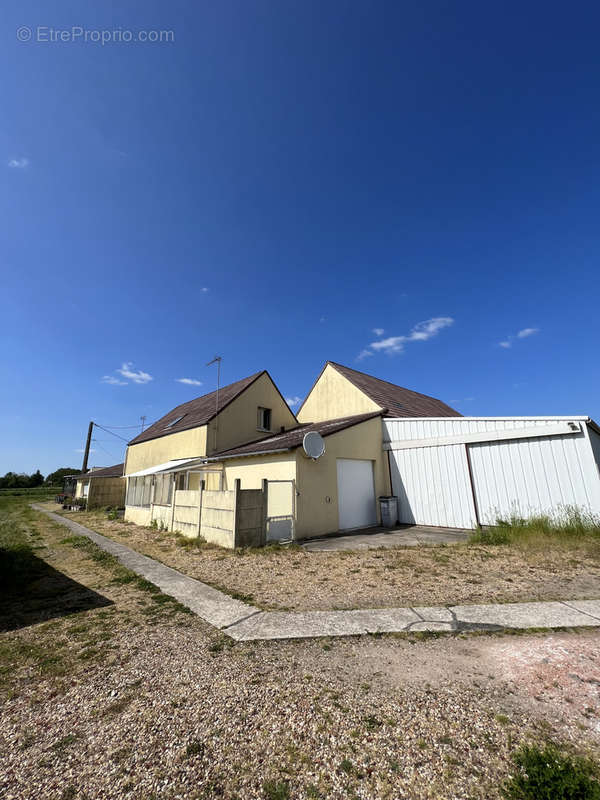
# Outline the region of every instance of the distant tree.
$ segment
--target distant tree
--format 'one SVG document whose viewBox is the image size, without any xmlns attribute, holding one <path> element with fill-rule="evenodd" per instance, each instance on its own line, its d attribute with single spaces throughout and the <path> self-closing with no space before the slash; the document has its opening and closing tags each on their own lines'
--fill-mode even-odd
<svg viewBox="0 0 600 800">
<path fill-rule="evenodd" d="M 62 486 L 64 481 L 65 476 L 70 475 L 78 474 L 82 471 L 77 468 L 60 468 L 47 475 L 45 483 L 52 485 L 58 485 Z"/>
<path fill-rule="evenodd" d="M 29 487 L 36 487 L 41 486 L 44 482 L 44 476 L 40 472 L 38 468 L 35 473 L 32 474 L 29 478 Z"/>
</svg>

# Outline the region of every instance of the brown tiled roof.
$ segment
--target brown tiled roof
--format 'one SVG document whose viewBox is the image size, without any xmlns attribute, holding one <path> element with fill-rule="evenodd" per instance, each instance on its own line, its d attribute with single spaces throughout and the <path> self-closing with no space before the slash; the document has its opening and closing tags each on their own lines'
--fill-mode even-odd
<svg viewBox="0 0 600 800">
<path fill-rule="evenodd" d="M 331 361 L 327 361 L 331 366 L 382 408 L 386 410 L 386 416 L 391 417 L 461 417 L 462 415 L 440 400 L 393 384 Z"/>
<path fill-rule="evenodd" d="M 86 477 L 122 477 L 124 473 L 124 463 L 120 463 L 112 466 L 97 469 L 93 469 L 88 472 L 73 477 L 80 479 Z"/>
<path fill-rule="evenodd" d="M 381 416 L 381 411 L 314 423 L 299 425 L 294 428 L 279 434 L 270 436 L 233 448 L 216 453 L 210 460 L 217 460 L 221 458 L 237 456 L 246 456 L 293 449 L 302 445 L 304 435 L 311 431 L 317 431 L 324 437 L 338 432 L 371 419 Z"/>
<path fill-rule="evenodd" d="M 135 444 L 177 432 L 191 429 L 206 424 L 216 416 L 216 390 L 210 393 L 182 404 L 173 409 L 129 442 L 129 446 Z M 263 374 L 267 374 L 265 370 L 228 385 L 219 389 L 219 411 L 221 411 Z M 168 426 L 178 418 L 182 418 L 169 428 Z"/>
</svg>

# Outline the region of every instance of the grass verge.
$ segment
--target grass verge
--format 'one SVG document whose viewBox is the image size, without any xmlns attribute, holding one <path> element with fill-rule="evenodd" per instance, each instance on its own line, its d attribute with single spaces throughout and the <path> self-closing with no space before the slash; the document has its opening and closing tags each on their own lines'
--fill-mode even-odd
<svg viewBox="0 0 600 800">
<path fill-rule="evenodd" d="M 526 519 L 514 516 L 506 520 L 498 519 L 495 526 L 477 530 L 470 538 L 470 544 L 487 545 L 511 545 L 529 549 L 569 549 L 575 547 L 589 547 L 597 550 L 600 545 L 600 520 L 593 516 L 575 508 L 568 507 L 553 517 L 546 515 L 533 516 Z"/>
</svg>

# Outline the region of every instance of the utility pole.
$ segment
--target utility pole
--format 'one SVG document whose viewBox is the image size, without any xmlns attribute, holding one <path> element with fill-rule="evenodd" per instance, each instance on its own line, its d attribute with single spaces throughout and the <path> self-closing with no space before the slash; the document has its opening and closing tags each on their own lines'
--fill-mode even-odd
<svg viewBox="0 0 600 800">
<path fill-rule="evenodd" d="M 93 421 L 90 421 L 88 429 L 87 438 L 84 453 L 83 464 L 82 469 L 82 473 L 86 473 L 88 470 L 88 460 L 93 429 L 94 423 Z"/>
<path fill-rule="evenodd" d="M 207 363 L 207 367 L 217 362 L 217 383 L 216 398 L 215 413 L 214 436 L 214 451 L 217 451 L 218 420 L 219 404 L 220 376 L 220 372 L 222 357 L 220 356 L 215 356 L 211 361 Z"/>
<path fill-rule="evenodd" d="M 140 417 L 141 421 L 141 432 L 144 432 L 145 422 L 147 418 L 144 414 Z"/>
</svg>

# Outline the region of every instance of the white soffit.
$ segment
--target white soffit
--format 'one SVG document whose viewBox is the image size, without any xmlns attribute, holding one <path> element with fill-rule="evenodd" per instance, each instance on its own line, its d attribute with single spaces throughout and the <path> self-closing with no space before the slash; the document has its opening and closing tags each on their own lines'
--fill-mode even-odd
<svg viewBox="0 0 600 800">
<path fill-rule="evenodd" d="M 145 476 L 163 472 L 167 472 L 177 468 L 184 464 L 193 463 L 199 459 L 184 458 L 184 459 L 173 460 L 159 464 L 149 468 L 132 473 L 127 474 L 125 477 L 129 478 Z"/>
</svg>

